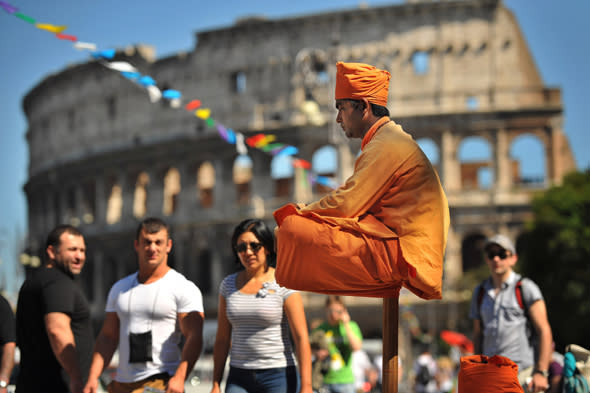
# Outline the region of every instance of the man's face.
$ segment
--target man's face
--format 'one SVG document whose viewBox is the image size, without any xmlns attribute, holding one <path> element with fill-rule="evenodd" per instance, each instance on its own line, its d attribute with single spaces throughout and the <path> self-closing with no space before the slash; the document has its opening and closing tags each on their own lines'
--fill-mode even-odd
<svg viewBox="0 0 590 393">
<path fill-rule="evenodd" d="M 364 126 L 362 122 L 363 115 L 363 111 L 361 106 L 348 100 L 336 100 L 336 108 L 338 111 L 336 122 L 340 124 L 345 134 L 349 138 L 362 138 L 364 135 Z"/>
<path fill-rule="evenodd" d="M 492 273 L 498 275 L 503 275 L 507 273 L 515 264 L 517 260 L 517 256 L 512 254 L 510 251 L 504 249 L 500 246 L 495 244 L 490 245 L 484 250 L 485 254 L 486 263 L 487 263 Z"/>
<path fill-rule="evenodd" d="M 82 236 L 73 235 L 65 232 L 60 235 L 60 241 L 58 247 L 48 246 L 47 253 L 53 264 L 55 266 L 67 273 L 75 276 L 80 274 L 84 266 L 86 257 L 85 253 L 86 249 L 84 239 Z"/>
<path fill-rule="evenodd" d="M 138 257 L 139 267 L 155 268 L 163 263 L 167 264 L 167 258 L 172 246 L 172 242 L 166 229 L 162 229 L 155 233 L 149 234 L 142 229 L 139 236 L 134 245 Z"/>
</svg>

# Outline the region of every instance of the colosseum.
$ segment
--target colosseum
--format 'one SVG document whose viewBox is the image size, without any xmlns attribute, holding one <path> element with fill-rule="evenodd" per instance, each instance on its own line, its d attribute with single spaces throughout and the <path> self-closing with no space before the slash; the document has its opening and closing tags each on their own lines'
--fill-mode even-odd
<svg viewBox="0 0 590 393">
<path fill-rule="evenodd" d="M 116 280 L 136 270 L 133 240 L 137 222 L 147 216 L 161 216 L 171 224 L 174 245 L 170 263 L 200 287 L 205 297 L 207 317 L 215 317 L 218 285 L 224 276 L 235 269 L 229 239 L 235 224 L 247 217 L 260 217 L 273 226 L 272 212 L 284 203 L 312 201 L 327 191 L 327 186 L 309 181 L 284 158 L 252 147 L 244 155 L 220 136 L 215 122 L 247 137 L 262 133 L 275 136 L 277 141 L 297 147 L 297 157 L 312 163 L 312 172 L 341 183 L 351 171 L 360 143 L 346 140 L 335 123 L 333 85 L 335 61 L 366 62 L 392 72 L 388 106 L 393 118 L 420 143 L 434 146 L 435 157 L 431 157 L 449 198 L 451 217 L 444 276 L 445 300 L 432 303 L 451 311 L 439 313 L 449 328 L 456 322 L 457 304 L 465 299 L 457 289 L 462 274 L 480 264 L 483 238 L 500 230 L 517 240 L 531 214 L 530 199 L 534 192 L 560 183 L 565 173 L 576 168 L 562 124 L 563 109 L 560 89 L 545 86 L 514 15 L 498 0 L 459 0 L 455 1 L 410 1 L 392 6 L 369 7 L 281 19 L 247 18 L 227 27 L 196 33 L 196 45 L 190 52 L 156 60 L 153 49 L 142 45 L 117 50 L 114 60 L 131 63 L 142 74 L 152 76 L 160 90 L 177 89 L 184 98 L 198 98 L 212 113 L 208 122 L 162 100 L 152 104 L 144 87 L 129 81 L 97 59 L 71 66 L 45 78 L 26 95 L 23 105 L 27 117 L 30 164 L 25 189 L 28 201 L 28 251 L 40 255 L 46 234 L 55 225 L 64 221 L 80 227 L 87 239 L 89 263 L 82 275 L 95 319 L 101 319 L 108 290 Z M 532 136 L 542 144 L 545 178 L 531 182 L 521 176 L 519 162 L 511 157 L 511 146 L 523 135 Z M 474 136 L 486 142 L 492 157 L 464 163 L 458 157 L 463 143 Z M 370 320 L 382 303 L 371 299 L 350 299 Z M 311 316 L 321 306 L 317 294 L 304 296 Z M 402 292 L 401 303 L 419 303 L 418 299 Z M 484 170 L 491 174 L 491 182 L 484 186 L 479 178 Z"/>
</svg>

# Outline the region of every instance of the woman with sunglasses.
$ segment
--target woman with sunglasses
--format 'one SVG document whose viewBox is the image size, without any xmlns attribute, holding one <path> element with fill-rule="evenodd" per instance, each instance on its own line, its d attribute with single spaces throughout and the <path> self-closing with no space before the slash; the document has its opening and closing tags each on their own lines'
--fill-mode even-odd
<svg viewBox="0 0 590 393">
<path fill-rule="evenodd" d="M 235 229 L 231 240 L 232 248 L 241 270 L 226 277 L 221 283 L 218 308 L 218 325 L 214 349 L 214 368 L 212 393 L 219 393 L 227 356 L 230 355 L 230 369 L 226 384 L 225 393 L 311 393 L 311 352 L 306 321 L 301 297 L 298 292 L 279 286 L 275 280 L 275 264 L 274 237 L 272 232 L 263 221 L 256 219 L 243 220 Z M 295 365 L 295 359 L 289 333 L 289 327 L 295 344 L 298 370 Z"/>
</svg>

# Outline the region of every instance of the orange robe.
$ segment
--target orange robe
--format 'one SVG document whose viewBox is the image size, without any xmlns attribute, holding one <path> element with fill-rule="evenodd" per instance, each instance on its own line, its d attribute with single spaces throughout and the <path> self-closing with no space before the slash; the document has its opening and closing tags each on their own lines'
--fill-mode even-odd
<svg viewBox="0 0 590 393">
<path fill-rule="evenodd" d="M 383 117 L 372 126 L 363 139 L 362 152 L 355 164 L 354 172 L 344 185 L 328 194 L 318 201 L 299 209 L 293 204 L 285 205 L 273 213 L 279 227 L 277 235 L 277 258 L 276 279 L 280 285 L 290 288 L 322 293 L 376 297 L 396 297 L 402 285 L 424 299 L 441 299 L 442 293 L 443 259 L 449 222 L 448 203 L 436 172 L 425 155 L 409 134 L 387 117 Z"/>
</svg>

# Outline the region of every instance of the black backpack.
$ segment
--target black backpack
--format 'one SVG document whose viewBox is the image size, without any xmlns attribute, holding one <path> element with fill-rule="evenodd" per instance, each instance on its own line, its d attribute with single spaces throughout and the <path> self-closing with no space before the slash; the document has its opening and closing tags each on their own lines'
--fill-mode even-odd
<svg viewBox="0 0 590 393">
<path fill-rule="evenodd" d="M 416 382 L 419 384 L 424 386 L 428 384 L 432 378 L 431 374 L 429 370 L 428 366 L 423 364 L 424 365 L 421 365 L 416 375 Z"/>
</svg>

